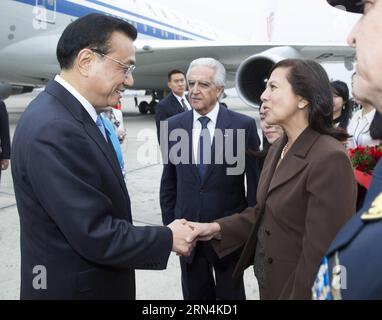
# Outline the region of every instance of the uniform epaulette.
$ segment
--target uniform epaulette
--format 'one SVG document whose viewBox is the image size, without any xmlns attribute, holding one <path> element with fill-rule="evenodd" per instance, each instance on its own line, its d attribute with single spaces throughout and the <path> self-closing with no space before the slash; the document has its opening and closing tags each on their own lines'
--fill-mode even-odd
<svg viewBox="0 0 382 320">
<path fill-rule="evenodd" d="M 361 215 L 361 219 L 365 221 L 373 220 L 377 220 L 382 219 L 382 193 L 380 193 L 374 200 L 371 205 L 371 206 L 367 212 L 365 212 Z"/>
</svg>

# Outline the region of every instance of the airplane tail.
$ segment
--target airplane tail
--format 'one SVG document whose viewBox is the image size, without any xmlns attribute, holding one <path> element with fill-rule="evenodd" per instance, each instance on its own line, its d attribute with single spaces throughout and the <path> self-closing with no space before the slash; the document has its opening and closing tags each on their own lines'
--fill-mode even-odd
<svg viewBox="0 0 382 320">
<path fill-rule="evenodd" d="M 346 36 L 353 25 L 358 18 L 357 14 L 351 15 L 332 8 L 326 1 L 318 0 L 291 0 L 287 1 L 273 0 L 259 0 L 256 9 L 256 19 L 255 32 L 252 37 L 252 41 L 295 43 L 312 43 L 312 39 L 316 43 L 321 43 L 346 44 Z"/>
</svg>

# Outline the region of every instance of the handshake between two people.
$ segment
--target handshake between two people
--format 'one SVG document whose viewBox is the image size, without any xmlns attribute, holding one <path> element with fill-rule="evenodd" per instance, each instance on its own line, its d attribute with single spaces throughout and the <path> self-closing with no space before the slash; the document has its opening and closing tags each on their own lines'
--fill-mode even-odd
<svg viewBox="0 0 382 320">
<path fill-rule="evenodd" d="M 189 256 L 198 241 L 207 241 L 213 239 L 213 238 L 218 239 L 220 238 L 220 226 L 217 222 L 205 223 L 192 222 L 185 219 L 178 219 L 167 225 L 171 229 L 173 236 L 173 242 L 172 251 L 176 252 L 179 255 L 185 256 Z"/>
</svg>

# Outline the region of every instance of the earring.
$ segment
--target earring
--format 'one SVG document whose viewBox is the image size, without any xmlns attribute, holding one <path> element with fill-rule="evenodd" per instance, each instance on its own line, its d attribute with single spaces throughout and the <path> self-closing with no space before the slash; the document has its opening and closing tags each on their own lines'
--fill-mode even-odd
<svg viewBox="0 0 382 320">
<path fill-rule="evenodd" d="M 345 110 L 345 103 L 342 107 L 343 110 Z"/>
</svg>

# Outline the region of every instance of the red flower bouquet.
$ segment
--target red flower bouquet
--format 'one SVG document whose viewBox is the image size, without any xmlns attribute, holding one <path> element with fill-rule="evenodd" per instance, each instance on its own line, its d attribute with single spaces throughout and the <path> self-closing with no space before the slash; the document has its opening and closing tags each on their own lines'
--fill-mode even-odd
<svg viewBox="0 0 382 320">
<path fill-rule="evenodd" d="M 348 152 L 350 158 L 353 166 L 355 170 L 355 177 L 358 183 L 362 185 L 368 189 L 371 179 L 372 172 L 378 161 L 382 156 L 382 143 L 376 146 L 360 146 L 353 149 L 349 149 Z"/>
</svg>

